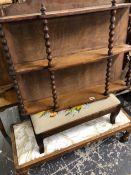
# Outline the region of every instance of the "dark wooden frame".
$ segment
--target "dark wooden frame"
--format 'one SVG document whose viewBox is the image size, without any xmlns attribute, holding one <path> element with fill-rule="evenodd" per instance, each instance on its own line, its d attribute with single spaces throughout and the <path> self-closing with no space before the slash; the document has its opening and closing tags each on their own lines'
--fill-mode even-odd
<svg viewBox="0 0 131 175">
<path fill-rule="evenodd" d="M 13 125 L 11 127 L 11 138 L 13 153 L 13 157 L 16 170 L 16 175 L 27 175 L 28 171 L 31 167 L 35 166 L 50 160 L 53 159 L 54 159 L 60 156 L 70 152 L 74 150 L 82 147 L 85 146 L 90 143 L 96 142 L 98 141 L 114 135 L 117 133 L 121 132 L 126 131 L 124 134 L 123 138 L 126 142 L 128 140 L 124 138 L 127 138 L 127 134 L 131 133 L 131 122 L 129 123 L 124 125 L 120 127 L 116 128 L 109 132 L 110 131 L 105 132 L 104 134 L 100 134 L 99 137 L 93 137 L 84 141 L 82 141 L 76 144 L 70 146 L 61 150 L 57 151 L 45 156 L 36 159 L 22 165 L 19 165 L 18 162 L 16 146 L 15 142 L 15 138 L 14 134 Z M 124 110 L 124 114 L 125 112 L 126 116 L 128 116 L 127 114 Z M 131 120 L 130 117 L 128 117 L 129 119 L 130 120 Z M 120 140 L 121 142 L 121 137 Z"/>
</svg>

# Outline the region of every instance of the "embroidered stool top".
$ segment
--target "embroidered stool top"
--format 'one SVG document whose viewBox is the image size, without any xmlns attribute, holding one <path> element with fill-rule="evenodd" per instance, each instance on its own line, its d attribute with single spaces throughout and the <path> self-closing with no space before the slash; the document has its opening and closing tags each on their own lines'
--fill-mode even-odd
<svg viewBox="0 0 131 175">
<path fill-rule="evenodd" d="M 90 103 L 84 104 L 80 106 L 78 106 L 65 110 L 60 111 L 56 113 L 55 113 L 48 111 L 44 111 L 31 116 L 32 123 L 34 127 L 35 133 L 38 134 L 48 131 L 51 129 L 67 124 L 73 121 L 78 120 L 81 118 L 87 117 L 96 113 L 98 113 L 104 110 L 111 109 L 109 108 L 115 107 L 120 104 L 120 102 L 113 94 L 109 94 L 111 95 L 107 98 L 106 99 Z M 55 117 L 52 117 L 53 116 Z"/>
</svg>

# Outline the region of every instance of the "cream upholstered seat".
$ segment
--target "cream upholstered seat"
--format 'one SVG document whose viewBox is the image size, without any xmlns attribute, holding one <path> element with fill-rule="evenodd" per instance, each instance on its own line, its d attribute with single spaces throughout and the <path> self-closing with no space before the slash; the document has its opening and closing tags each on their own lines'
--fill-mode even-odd
<svg viewBox="0 0 131 175">
<path fill-rule="evenodd" d="M 87 117 L 98 112 L 109 109 L 116 106 L 120 104 L 120 102 L 116 97 L 115 95 L 111 94 L 110 95 L 108 98 L 98 101 L 88 104 L 86 104 L 69 109 L 60 111 L 53 117 L 52 116 L 51 118 L 52 114 L 51 112 L 47 112 L 45 111 L 32 115 L 31 116 L 32 123 L 36 134 L 44 133 L 45 132 L 60 126 L 67 124 L 71 122 L 79 119 L 80 118 Z"/>
</svg>

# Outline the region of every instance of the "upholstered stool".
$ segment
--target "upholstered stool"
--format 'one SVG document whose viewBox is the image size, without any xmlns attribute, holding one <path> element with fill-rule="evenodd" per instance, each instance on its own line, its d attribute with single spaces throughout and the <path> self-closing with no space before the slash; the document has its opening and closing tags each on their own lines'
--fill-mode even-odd
<svg viewBox="0 0 131 175">
<path fill-rule="evenodd" d="M 70 109 L 60 111 L 56 113 L 55 113 L 48 111 L 44 111 L 31 116 L 31 120 L 36 138 L 38 144 L 40 149 L 40 153 L 43 153 L 44 151 L 43 138 L 47 137 L 54 134 L 65 130 L 77 125 L 88 121 L 99 117 L 109 113 L 111 113 L 110 117 L 110 121 L 113 125 L 115 123 L 115 119 L 120 110 L 121 106 L 121 104 L 119 100 L 117 99 L 115 95 L 111 94 L 109 94 L 111 95 L 107 98 L 99 101 L 93 102 L 89 104 L 82 104 L 84 105 L 74 107 Z"/>
</svg>

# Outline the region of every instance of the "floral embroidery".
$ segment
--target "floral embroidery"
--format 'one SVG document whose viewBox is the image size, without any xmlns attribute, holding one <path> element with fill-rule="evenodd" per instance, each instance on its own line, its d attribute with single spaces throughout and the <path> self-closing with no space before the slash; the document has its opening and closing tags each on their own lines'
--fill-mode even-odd
<svg viewBox="0 0 131 175">
<path fill-rule="evenodd" d="M 83 104 L 85 105 L 80 105 L 73 107 L 69 109 L 63 110 L 58 112 L 46 111 L 40 112 L 36 114 L 34 114 L 38 117 L 49 117 L 64 116 L 68 116 L 72 117 L 81 112 L 82 110 L 87 108 L 88 104 Z"/>
<path fill-rule="evenodd" d="M 50 112 L 50 117 L 54 117 L 59 113 L 56 112 Z"/>
<path fill-rule="evenodd" d="M 78 114 L 81 110 L 83 106 L 84 105 L 78 105 L 80 106 L 76 106 L 70 109 L 66 110 L 67 114 L 66 112 L 65 116 L 70 115 L 74 116 L 76 111 Z"/>
<path fill-rule="evenodd" d="M 45 111 L 37 113 L 38 118 L 39 117 L 42 117 L 46 115 L 47 111 Z"/>
</svg>

